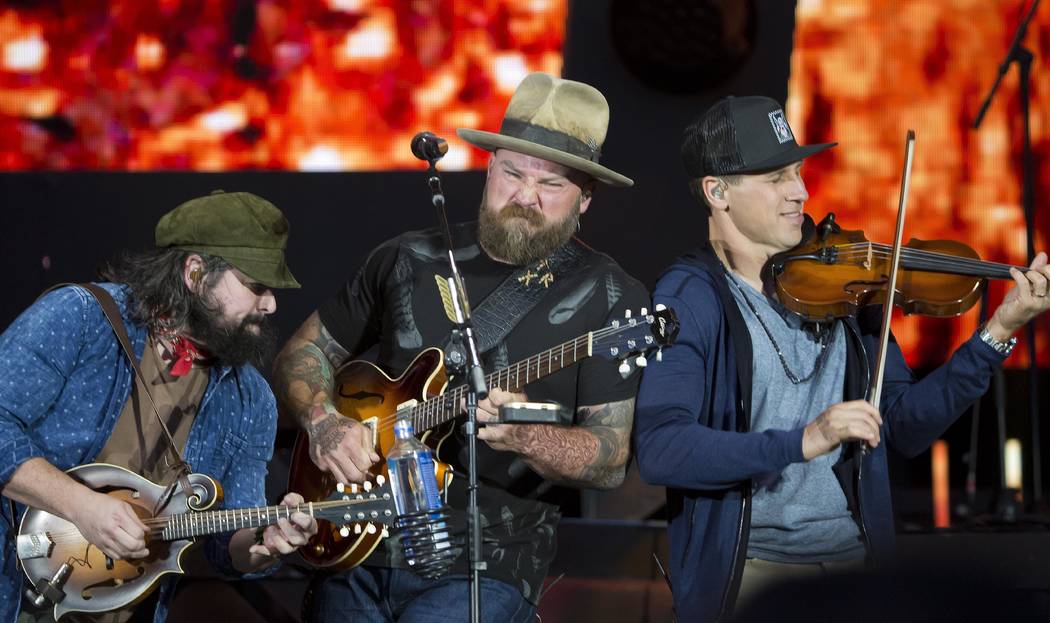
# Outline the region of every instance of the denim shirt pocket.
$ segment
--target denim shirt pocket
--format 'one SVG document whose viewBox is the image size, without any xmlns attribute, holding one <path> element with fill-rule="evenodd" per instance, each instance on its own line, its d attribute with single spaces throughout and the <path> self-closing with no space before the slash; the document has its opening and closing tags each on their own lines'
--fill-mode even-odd
<svg viewBox="0 0 1050 623">
<path fill-rule="evenodd" d="M 200 472 L 218 480 L 222 480 L 229 470 L 235 457 L 243 451 L 249 444 L 248 440 L 228 428 L 224 428 L 216 432 L 216 441 L 206 444 L 210 447 L 201 454 L 201 460 L 199 464 L 194 466 L 194 471 Z"/>
</svg>

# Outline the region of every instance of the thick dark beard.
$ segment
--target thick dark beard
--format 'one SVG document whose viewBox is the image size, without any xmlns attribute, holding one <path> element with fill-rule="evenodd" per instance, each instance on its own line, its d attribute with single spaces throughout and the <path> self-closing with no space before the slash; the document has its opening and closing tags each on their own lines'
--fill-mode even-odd
<svg viewBox="0 0 1050 623">
<path fill-rule="evenodd" d="M 549 257 L 553 252 L 565 244 L 572 236 L 579 218 L 580 201 L 578 199 L 573 210 L 563 221 L 543 226 L 543 216 L 538 212 L 513 203 L 507 205 L 497 213 L 486 209 L 484 202 L 479 212 L 478 234 L 481 245 L 491 256 L 518 266 L 524 266 Z M 529 226 L 536 229 L 530 233 Z"/>
<path fill-rule="evenodd" d="M 275 352 L 277 340 L 277 331 L 267 316 L 260 314 L 247 315 L 237 326 L 231 326 L 223 319 L 221 311 L 207 304 L 198 297 L 194 297 L 187 319 L 187 328 L 194 342 L 201 346 L 213 358 L 211 364 L 223 366 L 239 366 L 250 364 L 261 370 L 266 369 Z M 250 330 L 253 325 L 259 328 L 257 333 Z"/>
</svg>

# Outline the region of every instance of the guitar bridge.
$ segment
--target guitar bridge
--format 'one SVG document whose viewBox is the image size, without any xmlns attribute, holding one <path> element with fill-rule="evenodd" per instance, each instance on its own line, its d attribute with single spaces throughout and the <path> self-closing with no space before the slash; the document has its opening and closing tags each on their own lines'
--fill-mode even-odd
<svg viewBox="0 0 1050 623">
<path fill-rule="evenodd" d="M 17 535 L 16 544 L 17 555 L 20 560 L 28 560 L 38 558 L 50 557 L 52 551 L 54 547 L 54 542 L 47 533 L 35 533 L 24 535 Z"/>
</svg>

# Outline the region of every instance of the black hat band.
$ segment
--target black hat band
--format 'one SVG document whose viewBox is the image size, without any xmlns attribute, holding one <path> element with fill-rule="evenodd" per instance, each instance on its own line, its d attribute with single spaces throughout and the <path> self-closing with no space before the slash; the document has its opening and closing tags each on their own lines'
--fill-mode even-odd
<svg viewBox="0 0 1050 623">
<path fill-rule="evenodd" d="M 597 146 L 592 147 L 583 141 L 566 133 L 536 125 L 518 119 L 508 118 L 504 119 L 499 132 L 502 135 L 523 140 L 573 155 L 587 160 L 594 163 L 598 163 L 601 152 Z"/>
</svg>

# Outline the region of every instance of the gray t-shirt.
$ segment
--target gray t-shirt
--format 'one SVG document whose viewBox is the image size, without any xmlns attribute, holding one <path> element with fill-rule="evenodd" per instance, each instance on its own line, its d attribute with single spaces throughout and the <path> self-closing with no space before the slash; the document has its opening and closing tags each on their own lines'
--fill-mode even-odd
<svg viewBox="0 0 1050 623">
<path fill-rule="evenodd" d="M 804 427 L 818 417 L 827 407 L 842 401 L 846 358 L 845 333 L 841 321 L 826 327 L 822 339 L 801 318 L 758 291 L 736 275 L 729 275 L 730 288 L 748 327 L 753 346 L 753 370 L 751 416 L 751 431 L 792 430 Z M 859 530 L 848 509 L 846 498 L 832 470 L 841 453 L 841 449 L 807 462 L 793 463 L 779 473 L 771 473 L 755 479 L 753 486 L 753 503 L 747 556 L 777 562 L 802 563 L 845 560 L 862 557 L 864 552 Z M 799 382 L 792 382 L 785 370 L 785 365 Z"/>
</svg>

